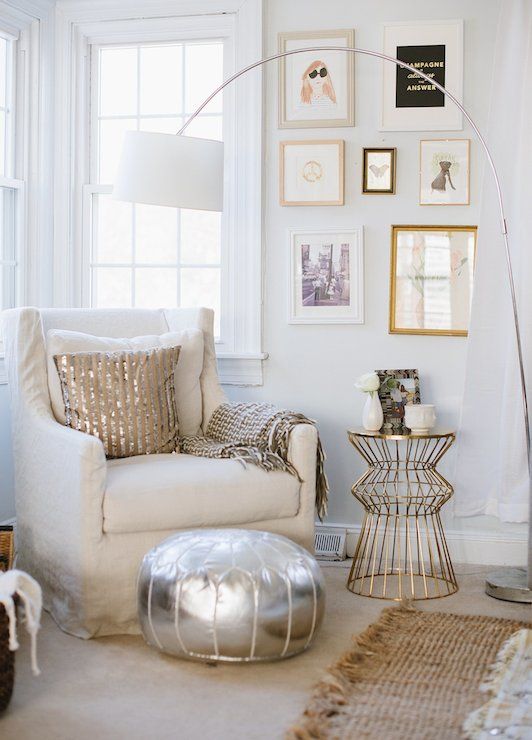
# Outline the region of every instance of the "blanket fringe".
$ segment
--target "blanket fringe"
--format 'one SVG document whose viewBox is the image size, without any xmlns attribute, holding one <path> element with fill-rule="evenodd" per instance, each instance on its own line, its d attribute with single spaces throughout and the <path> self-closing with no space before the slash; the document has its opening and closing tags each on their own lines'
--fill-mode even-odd
<svg viewBox="0 0 532 740">
<path fill-rule="evenodd" d="M 299 474 L 288 458 L 289 452 L 290 435 L 297 424 L 309 424 L 316 427 L 316 422 L 299 413 L 277 409 L 269 404 L 246 403 L 228 404 L 219 405 L 213 414 L 206 431 L 206 436 L 183 437 L 180 441 L 180 450 L 185 453 L 212 458 L 228 458 L 237 460 L 243 464 L 251 463 L 267 471 L 282 470 L 295 476 L 301 481 Z M 318 515 L 321 521 L 326 516 L 329 487 L 324 466 L 326 457 L 318 434 L 316 470 L 316 506 Z"/>
</svg>

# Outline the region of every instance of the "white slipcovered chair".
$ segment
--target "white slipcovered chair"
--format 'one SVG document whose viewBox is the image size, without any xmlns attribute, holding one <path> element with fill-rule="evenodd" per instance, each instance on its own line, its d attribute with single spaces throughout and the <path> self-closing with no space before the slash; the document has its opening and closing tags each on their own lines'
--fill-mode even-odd
<svg viewBox="0 0 532 740">
<path fill-rule="evenodd" d="M 53 414 L 48 383 L 46 345 L 48 332 L 53 329 L 82 332 L 102 337 L 135 337 L 198 328 L 203 334 L 204 349 L 197 394 L 190 393 L 188 399 L 204 432 L 214 409 L 226 399 L 218 381 L 213 336 L 213 312 L 208 309 L 143 310 L 49 309 L 23 308 L 3 312 L 6 357 L 12 409 L 12 425 L 19 565 L 37 579 L 43 588 L 45 606 L 62 629 L 80 637 L 139 632 L 136 614 L 136 575 L 144 553 L 175 531 L 195 527 L 237 527 L 270 531 L 287 536 L 312 551 L 313 547 L 317 432 L 313 425 L 299 424 L 290 436 L 289 457 L 303 482 L 285 471 L 270 472 L 232 460 L 206 459 L 183 454 L 162 454 L 107 461 L 101 440 L 60 424 Z"/>
</svg>

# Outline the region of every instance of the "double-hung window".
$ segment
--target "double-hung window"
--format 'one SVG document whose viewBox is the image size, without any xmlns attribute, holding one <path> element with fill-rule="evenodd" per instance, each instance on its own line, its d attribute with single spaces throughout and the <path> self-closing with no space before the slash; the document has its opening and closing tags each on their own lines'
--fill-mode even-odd
<svg viewBox="0 0 532 740">
<path fill-rule="evenodd" d="M 20 277 L 18 266 L 20 255 L 19 250 L 21 222 L 20 214 L 23 198 L 23 182 L 15 178 L 17 162 L 15 130 L 16 132 L 16 51 L 17 41 L 9 35 L 2 33 L 0 28 L 0 309 L 10 308 L 16 305 L 19 291 Z"/>
<path fill-rule="evenodd" d="M 220 39 L 176 39 L 163 42 L 93 45 L 91 51 L 90 185 L 86 190 L 86 212 L 91 215 L 90 233 L 84 273 L 84 303 L 96 307 L 143 307 L 209 306 L 215 310 L 215 334 L 220 337 L 222 325 L 222 219 L 219 213 L 117 202 L 110 195 L 125 132 L 131 129 L 175 134 L 211 90 L 222 81 L 224 66 L 224 42 Z M 223 140 L 223 98 L 220 94 L 189 127 L 187 135 Z"/>
<path fill-rule="evenodd" d="M 113 3 L 102 20 L 100 11 L 65 3 L 56 26 L 56 45 L 69 66 L 56 77 L 56 95 L 65 101 L 56 136 L 54 238 L 54 300 L 57 305 L 107 308 L 161 308 L 206 306 L 214 309 L 216 345 L 220 371 L 225 382 L 253 384 L 261 383 L 261 222 L 262 110 L 261 69 L 257 69 L 217 95 L 186 130 L 185 135 L 223 140 L 225 149 L 224 210 L 220 213 L 125 203 L 112 199 L 112 186 L 126 130 L 137 130 L 176 134 L 201 102 L 225 79 L 260 56 L 262 33 L 261 0 L 223 0 L 213 14 L 211 0 L 195 0 L 193 5 L 182 0 L 161 0 L 153 11 L 147 6 L 141 17 L 125 3 Z"/>
</svg>

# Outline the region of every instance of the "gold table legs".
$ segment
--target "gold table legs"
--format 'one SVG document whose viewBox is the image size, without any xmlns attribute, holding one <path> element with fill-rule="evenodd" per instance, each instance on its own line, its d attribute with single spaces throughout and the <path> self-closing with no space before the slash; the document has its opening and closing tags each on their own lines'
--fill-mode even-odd
<svg viewBox="0 0 532 740">
<path fill-rule="evenodd" d="M 454 434 L 434 437 L 416 437 L 404 436 L 400 438 L 372 437 L 350 432 L 348 438 L 368 463 L 369 468 L 352 487 L 353 496 L 364 506 L 366 513 L 346 587 L 354 593 L 375 598 L 400 600 L 406 598 L 418 600 L 443 597 L 456 592 L 458 587 L 440 517 L 440 508 L 453 494 L 453 487 L 436 469 L 436 465 L 454 441 Z"/>
</svg>

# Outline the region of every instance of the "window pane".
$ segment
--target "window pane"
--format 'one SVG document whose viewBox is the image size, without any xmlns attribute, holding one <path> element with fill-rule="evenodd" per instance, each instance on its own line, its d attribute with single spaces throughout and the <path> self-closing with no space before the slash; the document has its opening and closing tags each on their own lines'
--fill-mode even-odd
<svg viewBox="0 0 532 740">
<path fill-rule="evenodd" d="M 137 204 L 135 209 L 136 229 L 136 261 L 142 263 L 177 263 L 177 229 L 178 215 L 176 209 L 168 207 L 143 205 Z"/>
<path fill-rule="evenodd" d="M 0 107 L 6 107 L 6 77 L 7 71 L 6 67 L 7 59 L 7 42 L 4 38 L 0 37 Z"/>
<path fill-rule="evenodd" d="M 140 114 L 148 114 L 180 113 L 182 109 L 182 46 L 174 45 L 150 46 L 141 47 L 140 54 Z"/>
<path fill-rule="evenodd" d="M 136 123 L 135 119 L 120 119 L 116 120 L 104 120 L 100 121 L 100 146 L 99 169 L 99 182 L 107 184 L 113 183 L 122 147 L 124 135 L 127 130 L 136 130 Z"/>
<path fill-rule="evenodd" d="M 15 269 L 14 265 L 4 264 L 0 263 L 0 310 L 11 308 L 15 305 Z M 0 346 L 2 342 L 1 334 L 0 337 Z"/>
<path fill-rule="evenodd" d="M 15 269 L 14 265 L 4 264 L 0 263 L 0 310 L 11 308 L 15 305 Z M 0 347 L 2 344 L 2 338 L 0 334 Z"/>
<path fill-rule="evenodd" d="M 15 207 L 16 191 L 8 188 L 0 188 L 0 310 L 9 308 L 15 305 Z"/>
<path fill-rule="evenodd" d="M 135 306 L 145 308 L 172 307 L 177 306 L 177 268 L 137 268 L 135 271 L 136 276 L 135 293 Z"/>
<path fill-rule="evenodd" d="M 203 211 L 181 210 L 181 262 L 187 264 L 206 264 L 219 263 L 221 259 L 220 241 L 221 237 L 221 214 L 213 212 Z"/>
<path fill-rule="evenodd" d="M 92 262 L 112 263 L 116 262 L 120 263 L 131 262 L 132 256 L 132 204 L 113 200 L 110 195 L 100 194 L 95 194 L 93 202 L 93 216 L 94 220 L 93 229 L 94 239 L 92 255 Z"/>
<path fill-rule="evenodd" d="M 218 42 L 213 44 L 190 44 L 185 47 L 186 90 L 185 101 L 186 112 L 192 113 L 216 87 L 220 85 L 223 80 L 223 44 Z M 206 113 L 221 112 L 223 96 L 221 92 L 205 109 Z"/>
<path fill-rule="evenodd" d="M 131 307 L 131 270 L 127 268 L 111 267 L 93 269 L 93 301 L 92 305 L 96 307 Z"/>
<path fill-rule="evenodd" d="M 115 48 L 113 49 L 102 49 L 100 53 L 100 115 L 135 115 L 137 111 L 137 48 Z"/>
<path fill-rule="evenodd" d="M 93 197 L 92 306 L 153 307 L 187 305 L 191 306 L 208 305 L 216 310 L 216 331 L 219 335 L 221 279 L 221 215 L 216 213 L 191 211 L 113 201 L 109 195 L 97 194 Z M 207 43 L 177 41 L 173 43 L 140 44 L 100 49 L 100 72 L 92 82 L 100 86 L 96 93 L 99 105 L 95 111 L 98 135 L 91 149 L 92 172 L 97 171 L 97 183 L 113 184 L 126 130 L 139 130 L 176 134 L 190 113 L 223 79 L 223 42 Z M 209 113 L 195 120 L 187 133 L 197 136 L 222 140 L 222 96 L 209 106 Z"/>
<path fill-rule="evenodd" d="M 17 193 L 13 188 L 2 187 L 0 190 L 0 260 L 14 262 L 16 257 L 15 250 L 16 235 L 15 228 L 16 221 L 15 213 Z"/>
<path fill-rule="evenodd" d="M 182 268 L 181 273 L 181 305 L 185 307 L 191 307 L 204 306 L 212 308 L 215 312 L 215 333 L 218 337 L 220 333 L 220 288 L 221 272 L 219 268 Z"/>
<path fill-rule="evenodd" d="M 155 117 L 145 118 L 141 118 L 140 123 L 140 129 L 146 131 L 151 131 L 155 132 L 173 134 L 175 135 L 182 125 L 182 118 L 174 116 L 162 118 Z"/>
<path fill-rule="evenodd" d="M 6 175 L 5 149 L 6 143 L 5 139 L 6 133 L 6 115 L 4 111 L 0 111 L 0 175 Z"/>
<path fill-rule="evenodd" d="M 199 116 L 194 119 L 186 130 L 186 135 L 195 136 L 201 138 L 206 138 L 219 140 L 223 140 L 222 116 Z"/>
</svg>

